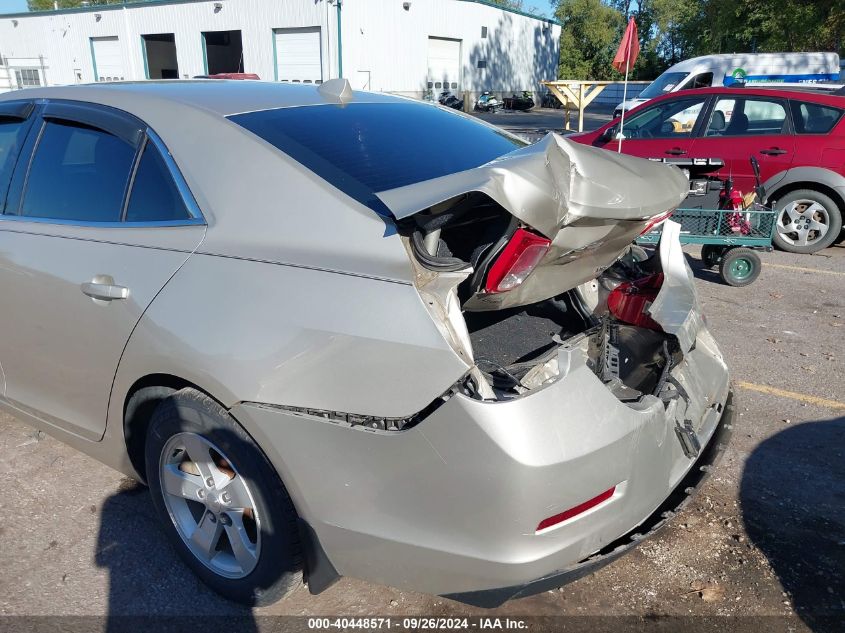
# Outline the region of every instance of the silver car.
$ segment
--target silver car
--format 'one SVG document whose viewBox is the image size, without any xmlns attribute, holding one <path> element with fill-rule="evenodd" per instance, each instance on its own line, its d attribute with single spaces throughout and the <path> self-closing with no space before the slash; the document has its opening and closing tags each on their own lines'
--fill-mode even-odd
<svg viewBox="0 0 845 633">
<path fill-rule="evenodd" d="M 687 192 L 687 181 L 677 168 L 575 144 L 553 133 L 532 145 L 485 123 L 438 106 L 381 94 L 353 92 L 343 79 L 314 86 L 218 81 L 150 82 L 35 89 L 0 96 L 0 297 L 0 406 L 102 462 L 147 483 L 163 527 L 181 557 L 207 584 L 229 599 L 255 605 L 277 601 L 303 580 L 317 593 L 344 574 L 486 606 L 560 585 L 610 561 L 659 528 L 692 494 L 723 448 L 731 417 L 729 372 L 705 324 L 678 239 L 678 224 L 665 220 L 660 248 L 650 253 L 629 247 L 636 236 L 667 217 Z"/>
</svg>

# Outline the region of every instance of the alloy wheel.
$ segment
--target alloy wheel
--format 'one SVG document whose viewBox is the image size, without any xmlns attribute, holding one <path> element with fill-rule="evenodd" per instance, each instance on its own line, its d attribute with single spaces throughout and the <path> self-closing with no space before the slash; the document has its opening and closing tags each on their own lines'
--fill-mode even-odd
<svg viewBox="0 0 845 633">
<path fill-rule="evenodd" d="M 797 246 L 805 246 L 810 245 L 824 238 L 830 227 L 830 216 L 828 210 L 818 202 L 807 199 L 800 199 L 789 203 L 782 208 L 778 216 L 777 229 L 782 240 L 789 244 Z"/>
<path fill-rule="evenodd" d="M 170 438 L 162 451 L 160 461 L 160 480 L 165 506 L 182 540 L 195 557 L 211 570 L 224 577 L 234 579 L 246 577 L 255 567 L 260 557 L 260 520 L 249 486 L 222 451 L 202 436 L 194 433 L 178 433 Z"/>
</svg>

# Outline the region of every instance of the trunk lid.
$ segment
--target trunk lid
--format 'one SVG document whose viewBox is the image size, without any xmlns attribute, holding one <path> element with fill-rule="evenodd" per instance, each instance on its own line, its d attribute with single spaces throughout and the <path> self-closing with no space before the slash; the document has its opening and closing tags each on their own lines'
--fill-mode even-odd
<svg viewBox="0 0 845 633">
<path fill-rule="evenodd" d="M 540 141 L 476 168 L 376 194 L 399 222 L 423 214 L 431 220 L 448 210 L 451 204 L 465 204 L 473 195 L 499 207 L 512 217 L 510 235 L 521 225 L 551 240 L 548 251 L 521 284 L 505 292 L 490 293 L 484 290 L 484 279 L 490 267 L 507 243 L 507 234 L 482 249 L 464 266 L 470 288 L 465 289 L 462 303 L 465 310 L 480 311 L 495 310 L 531 304 L 558 295 L 593 279 L 612 264 L 654 217 L 673 210 L 687 195 L 688 183 L 683 173 L 674 167 L 571 142 L 559 135 L 550 133 Z"/>
</svg>

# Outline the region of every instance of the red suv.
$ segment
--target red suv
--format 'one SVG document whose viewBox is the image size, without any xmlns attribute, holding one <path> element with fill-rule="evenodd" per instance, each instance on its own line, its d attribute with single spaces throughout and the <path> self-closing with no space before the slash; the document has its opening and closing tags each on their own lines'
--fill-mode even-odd
<svg viewBox="0 0 845 633">
<path fill-rule="evenodd" d="M 752 190 L 755 184 L 749 157 L 757 157 L 769 201 L 779 213 L 775 244 L 784 250 L 799 253 L 813 253 L 845 238 L 845 232 L 840 236 L 845 203 L 845 96 L 787 89 L 739 88 L 701 89 L 682 91 L 651 100 L 625 114 L 622 152 L 636 156 L 680 162 L 695 159 L 724 165 L 713 172 L 720 178 L 732 177 L 736 188 L 744 192 Z M 568 136 L 571 140 L 616 151 L 619 118 L 593 132 Z"/>
</svg>

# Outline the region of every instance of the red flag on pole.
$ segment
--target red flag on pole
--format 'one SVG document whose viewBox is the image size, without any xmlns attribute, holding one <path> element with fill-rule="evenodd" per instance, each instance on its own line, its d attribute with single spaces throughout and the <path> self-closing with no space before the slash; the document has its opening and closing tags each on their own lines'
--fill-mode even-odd
<svg viewBox="0 0 845 633">
<path fill-rule="evenodd" d="M 629 21 L 618 49 L 612 63 L 613 67 L 620 73 L 626 73 L 629 68 L 633 67 L 635 63 L 640 50 L 638 39 L 637 26 L 633 16 Z"/>
</svg>

